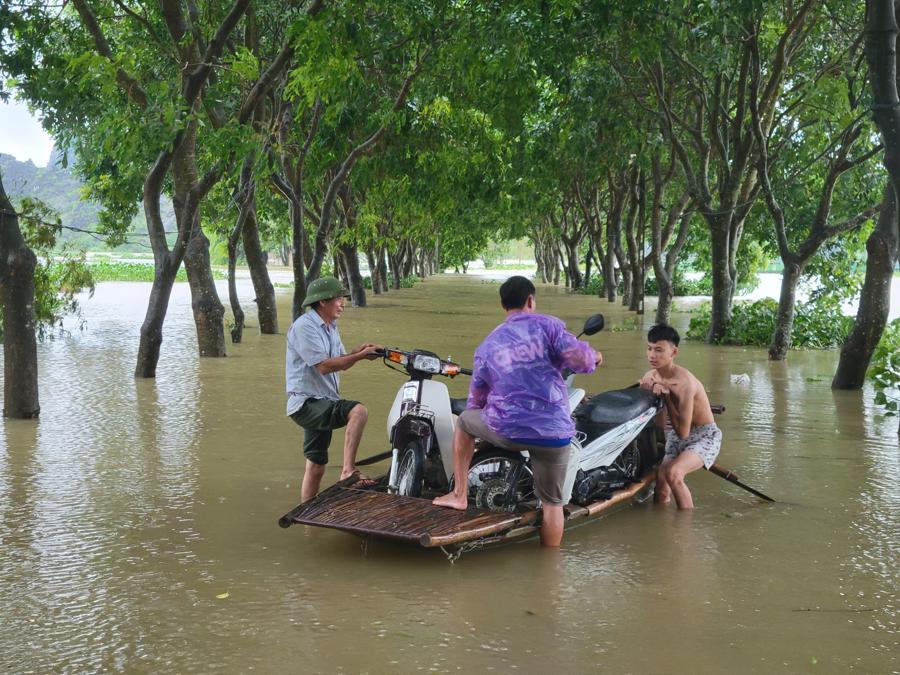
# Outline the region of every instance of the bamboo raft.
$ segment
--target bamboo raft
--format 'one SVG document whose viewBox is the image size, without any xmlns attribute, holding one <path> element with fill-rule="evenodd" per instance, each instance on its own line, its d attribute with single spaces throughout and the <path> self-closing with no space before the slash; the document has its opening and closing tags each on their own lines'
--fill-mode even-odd
<svg viewBox="0 0 900 675">
<path fill-rule="evenodd" d="M 297 506 L 279 519 L 279 526 L 286 528 L 294 524 L 301 524 L 334 529 L 366 537 L 415 544 L 428 548 L 473 548 L 486 544 L 523 538 L 537 534 L 540 523 L 540 510 L 531 510 L 503 513 L 474 508 L 463 511 L 434 506 L 429 499 L 400 496 L 380 491 L 378 487 L 354 488 L 357 477 L 353 476 L 328 488 L 311 500 Z M 655 477 L 655 467 L 639 480 L 612 494 L 611 498 L 581 506 L 570 504 L 565 507 L 566 525 L 577 520 L 605 515 L 648 494 Z"/>
</svg>

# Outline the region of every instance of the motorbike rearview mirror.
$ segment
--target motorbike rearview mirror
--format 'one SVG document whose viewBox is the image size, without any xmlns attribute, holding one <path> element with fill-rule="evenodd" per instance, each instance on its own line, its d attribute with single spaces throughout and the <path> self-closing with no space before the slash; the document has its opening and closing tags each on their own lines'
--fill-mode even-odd
<svg viewBox="0 0 900 675">
<path fill-rule="evenodd" d="M 593 315 L 586 320 L 582 333 L 578 337 L 582 335 L 592 335 L 602 330 L 605 324 L 604 316 L 600 313 Z"/>
</svg>

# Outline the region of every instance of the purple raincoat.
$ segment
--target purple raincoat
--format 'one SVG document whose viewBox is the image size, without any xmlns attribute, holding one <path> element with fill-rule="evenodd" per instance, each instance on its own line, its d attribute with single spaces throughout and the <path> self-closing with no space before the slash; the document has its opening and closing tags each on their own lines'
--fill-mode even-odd
<svg viewBox="0 0 900 675">
<path fill-rule="evenodd" d="M 577 340 L 560 319 L 539 313 L 515 312 L 488 335 L 476 350 L 467 408 L 481 408 L 483 420 L 493 431 L 508 439 L 543 439 L 552 441 L 571 438 L 575 431 L 568 405 L 567 389 L 560 372 L 564 367 L 580 373 L 590 373 L 595 369 L 594 351 L 587 342 Z"/>
</svg>

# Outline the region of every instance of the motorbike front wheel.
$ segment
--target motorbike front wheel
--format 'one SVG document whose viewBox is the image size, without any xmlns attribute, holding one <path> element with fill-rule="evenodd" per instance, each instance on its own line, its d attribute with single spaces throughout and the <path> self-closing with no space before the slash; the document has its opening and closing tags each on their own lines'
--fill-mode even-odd
<svg viewBox="0 0 900 675">
<path fill-rule="evenodd" d="M 513 511 L 521 504 L 536 501 L 531 468 L 521 453 L 495 448 L 488 448 L 477 451 L 473 457 L 468 474 L 468 496 L 469 502 L 480 508 L 503 512 Z"/>
<path fill-rule="evenodd" d="M 418 441 L 410 441 L 404 450 L 400 453 L 396 477 L 397 485 L 397 494 L 414 497 L 420 497 L 423 489 L 424 471 L 424 453 Z"/>
</svg>

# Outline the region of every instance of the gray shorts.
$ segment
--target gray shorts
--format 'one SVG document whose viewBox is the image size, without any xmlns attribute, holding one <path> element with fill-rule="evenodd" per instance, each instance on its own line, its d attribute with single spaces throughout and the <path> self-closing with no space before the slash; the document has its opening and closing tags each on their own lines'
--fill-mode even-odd
<svg viewBox="0 0 900 675">
<path fill-rule="evenodd" d="M 683 439 L 679 438 L 672 427 L 666 429 L 666 439 L 665 456 L 675 458 L 687 449 L 695 452 L 702 460 L 705 468 L 708 469 L 715 461 L 721 448 L 722 432 L 714 422 L 703 426 L 692 427 L 687 438 Z"/>
<path fill-rule="evenodd" d="M 577 450 L 571 443 L 567 446 L 557 447 L 545 447 L 520 444 L 500 436 L 486 425 L 479 409 L 467 409 L 458 417 L 457 426 L 468 434 L 501 448 L 513 451 L 527 451 L 530 455 L 535 493 L 543 503 L 551 505 L 562 505 L 568 502 L 572 488 L 566 480 L 571 457 L 576 457 Z"/>
</svg>

